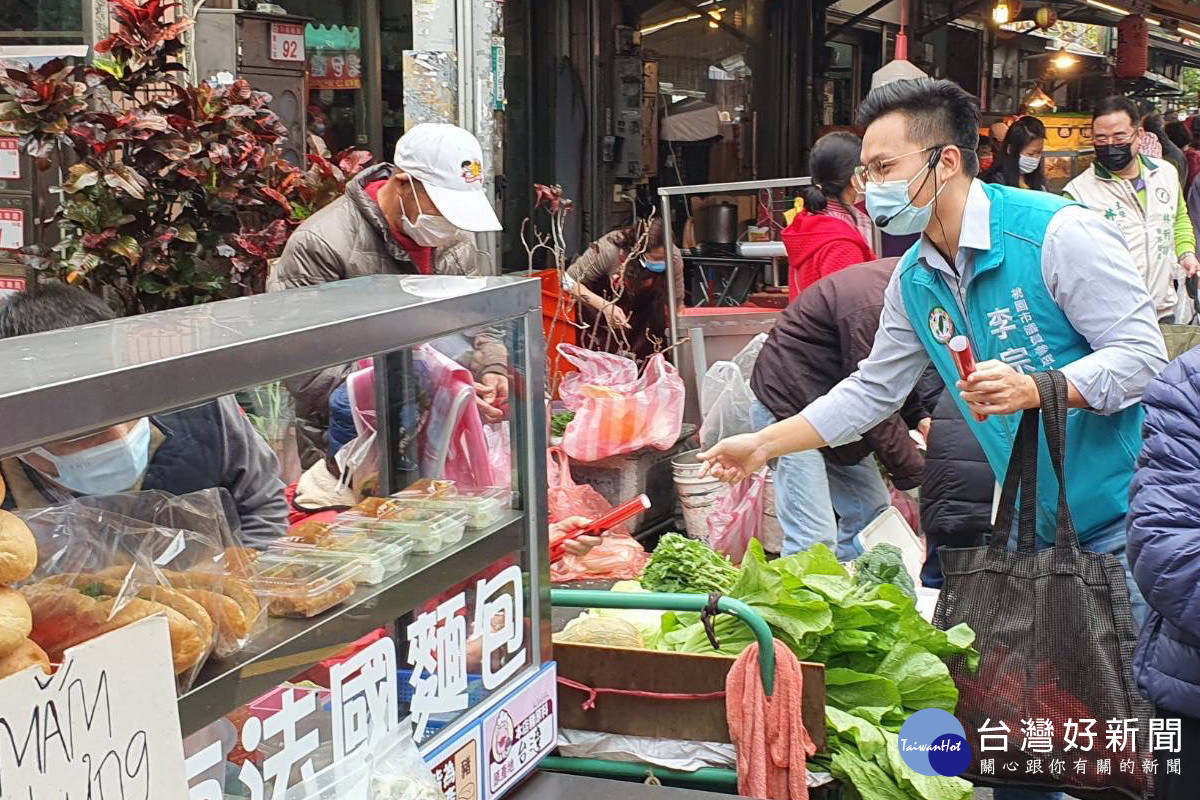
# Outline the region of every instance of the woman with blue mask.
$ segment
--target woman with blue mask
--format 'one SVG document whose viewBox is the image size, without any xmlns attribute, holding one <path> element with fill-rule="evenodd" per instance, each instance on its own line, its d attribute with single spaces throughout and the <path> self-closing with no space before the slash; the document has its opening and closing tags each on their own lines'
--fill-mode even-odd
<svg viewBox="0 0 1200 800">
<path fill-rule="evenodd" d="M 654 353 L 658 345 L 667 340 L 668 308 L 666 249 L 661 220 L 653 219 L 648 224 L 643 222 L 611 232 L 592 244 L 568 269 L 563 282 L 563 289 L 581 301 L 581 321 L 589 324 L 596 335 L 585 334 L 581 343 L 594 349 L 630 355 L 640 361 Z M 677 250 L 674 255 L 673 275 L 678 302 L 682 303 L 684 295 L 682 260 Z"/>
</svg>

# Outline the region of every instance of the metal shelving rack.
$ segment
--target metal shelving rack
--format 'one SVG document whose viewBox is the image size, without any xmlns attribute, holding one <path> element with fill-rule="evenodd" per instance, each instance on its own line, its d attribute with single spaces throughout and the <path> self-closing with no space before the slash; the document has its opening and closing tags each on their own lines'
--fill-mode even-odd
<svg viewBox="0 0 1200 800">
<path fill-rule="evenodd" d="M 377 586 L 362 587 L 342 605 L 310 620 L 270 620 L 267 631 L 244 652 L 229 660 L 209 660 L 194 687 L 178 699 L 183 733 L 189 734 L 334 653 L 342 647 L 474 575 L 507 554 L 523 551 L 530 582 L 529 631 L 532 658 L 504 687 L 518 687 L 550 659 L 551 641 L 541 620 L 549 618 L 549 570 L 546 540 L 544 354 L 539 280 L 513 278 L 415 278 L 374 276 L 290 291 L 197 306 L 0 341 L 0 453 L 0 457 L 132 419 L 186 406 L 325 367 L 375 357 L 377 372 L 395 364 L 397 351 L 464 330 L 502 323 L 516 323 L 512 361 L 518 374 L 512 399 L 513 461 L 521 507 L 489 530 L 468 534 L 459 544 L 433 556 L 415 557 L 406 569 Z M 436 748 L 489 709 L 488 701 L 466 713 L 425 745 Z M 395 379 L 377 381 L 377 409 L 388 409 Z M 392 443 L 399 437 L 384 412 L 379 414 L 380 441 Z"/>
</svg>

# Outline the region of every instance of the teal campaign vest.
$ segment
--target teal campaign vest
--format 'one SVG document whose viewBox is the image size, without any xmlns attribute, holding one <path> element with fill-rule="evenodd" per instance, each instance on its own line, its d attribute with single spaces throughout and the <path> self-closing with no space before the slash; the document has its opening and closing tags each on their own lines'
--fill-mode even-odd
<svg viewBox="0 0 1200 800">
<path fill-rule="evenodd" d="M 1042 267 L 1042 242 L 1052 216 L 1070 202 L 1049 193 L 1026 191 L 995 185 L 983 185 L 991 203 L 990 222 L 991 250 L 976 254 L 973 278 L 959 301 L 941 273 L 920 263 L 916 244 L 900 260 L 902 298 L 913 326 L 983 449 L 999 482 L 1003 480 L 1020 415 L 993 416 L 979 423 L 953 388 L 959 376 L 946 342 L 956 333 L 968 336 L 977 360 L 1003 360 L 1024 373 L 1061 368 L 1093 352 L 1088 343 L 1073 327 L 1046 287 Z M 1081 541 L 1101 533 L 1123 520 L 1128 509 L 1128 492 L 1141 440 L 1142 407 L 1138 404 L 1115 414 L 1104 415 L 1079 409 L 1069 411 L 1065 460 L 1068 500 Z M 1038 480 L 1039 509 L 1038 532 L 1043 542 L 1053 543 L 1058 491 L 1043 432 L 1040 441 Z"/>
</svg>

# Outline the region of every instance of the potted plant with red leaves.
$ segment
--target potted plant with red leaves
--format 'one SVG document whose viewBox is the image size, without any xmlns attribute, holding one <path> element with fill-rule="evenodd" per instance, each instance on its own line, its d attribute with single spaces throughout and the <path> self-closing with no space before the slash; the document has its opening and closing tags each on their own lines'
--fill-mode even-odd
<svg viewBox="0 0 1200 800">
<path fill-rule="evenodd" d="M 34 69 L 8 65 L 0 71 L 0 92 L 12 98 L 0 104 L 0 134 L 17 135 L 40 169 L 63 165 L 61 202 L 55 217 L 63 238 L 50 254 L 31 248 L 21 255 L 28 264 L 44 273 L 118 299 L 128 314 L 222 298 L 263 289 L 267 259 L 279 254 L 298 212 L 290 196 L 308 177 L 277 155 L 286 129 L 267 105 L 270 98 L 241 79 L 223 87 L 185 85 L 181 35 L 193 22 L 177 14 L 178 4 L 159 0 L 109 0 L 115 32 L 95 46 L 96 56 L 91 65 L 72 65 L 56 59 Z"/>
<path fill-rule="evenodd" d="M 267 185 L 257 188 L 271 212 L 281 214 L 263 228 L 246 232 L 234 237 L 234 243 L 239 252 L 232 260 L 234 268 L 241 274 L 265 275 L 270 263 L 281 255 L 288 236 L 301 222 L 342 195 L 347 183 L 371 162 L 372 156 L 368 151 L 347 149 L 333 156 L 320 136 L 310 136 L 306 170 L 300 171 L 275 151 L 269 158 L 262 173 Z"/>
</svg>

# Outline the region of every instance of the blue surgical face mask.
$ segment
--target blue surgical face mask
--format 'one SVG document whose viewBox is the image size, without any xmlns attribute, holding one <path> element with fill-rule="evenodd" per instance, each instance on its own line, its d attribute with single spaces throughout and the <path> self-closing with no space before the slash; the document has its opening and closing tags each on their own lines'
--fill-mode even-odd
<svg viewBox="0 0 1200 800">
<path fill-rule="evenodd" d="M 938 187 L 929 203 L 923 206 L 916 206 L 909 194 L 909 189 L 913 183 L 926 174 L 931 167 L 927 165 L 910 180 L 895 180 L 878 183 L 867 183 L 865 194 L 868 213 L 872 221 L 885 232 L 892 235 L 909 235 L 924 232 L 932 216 L 935 202 L 945 184 Z"/>
<path fill-rule="evenodd" d="M 643 266 L 648 270 L 655 273 L 664 273 L 666 270 L 666 264 L 665 260 L 655 261 L 649 260 L 643 257 L 642 262 Z"/>
<path fill-rule="evenodd" d="M 141 418 L 131 430 L 117 439 L 66 455 L 55 455 L 43 447 L 34 448 L 32 452 L 53 464 L 58 476 L 51 479 L 76 493 L 88 495 L 112 494 L 128 490 L 136 484 L 148 465 L 150 441 L 150 424 L 148 418 Z"/>
</svg>

